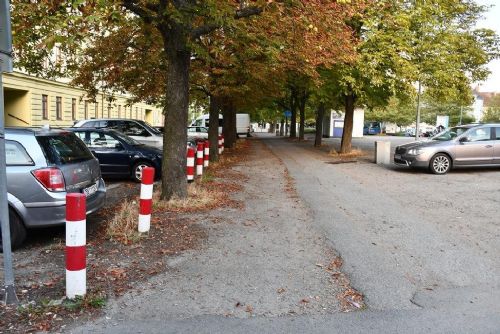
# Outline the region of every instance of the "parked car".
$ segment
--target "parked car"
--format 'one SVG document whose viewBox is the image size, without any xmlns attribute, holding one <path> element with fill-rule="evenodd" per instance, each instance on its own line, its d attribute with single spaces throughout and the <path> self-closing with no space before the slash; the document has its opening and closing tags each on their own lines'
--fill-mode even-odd
<svg viewBox="0 0 500 334">
<path fill-rule="evenodd" d="M 419 141 L 397 146 L 394 155 L 394 162 L 397 164 L 414 167 L 421 167 L 428 168 L 433 174 L 445 174 L 454 167 L 467 166 L 500 166 L 500 124 L 473 124 L 450 128 L 425 141 Z"/>
<path fill-rule="evenodd" d="M 87 146 L 99 161 L 103 176 L 110 177 L 129 177 L 137 182 L 141 181 L 143 167 L 154 167 L 156 177 L 161 176 L 162 151 L 158 148 L 142 144 L 130 137 L 120 132 L 113 129 L 101 128 L 70 128 Z"/>
<path fill-rule="evenodd" d="M 112 128 L 132 138 L 141 143 L 160 148 L 163 146 L 163 136 L 161 132 L 146 122 L 141 120 L 125 119 L 118 119 L 104 118 L 102 119 L 93 119 L 80 121 L 74 124 L 73 127 L 78 128 L 82 127 L 85 128 Z"/>
<path fill-rule="evenodd" d="M 187 128 L 187 132 L 188 138 L 203 139 L 208 139 L 208 128 L 200 126 L 190 126 Z"/>
<path fill-rule="evenodd" d="M 380 122 L 366 122 L 363 129 L 363 135 L 376 135 L 381 133 L 381 126 Z"/>
<path fill-rule="evenodd" d="M 236 131 L 238 135 L 243 135 L 250 136 L 250 118 L 249 114 L 245 113 L 236 113 Z M 208 129 L 209 125 L 209 114 L 205 114 L 192 121 L 191 127 L 204 127 Z M 219 133 L 222 133 L 222 129 L 224 121 L 223 120 L 223 115 L 219 114 L 219 125 L 218 129 Z"/>
<path fill-rule="evenodd" d="M 33 128 L 6 128 L 5 136 L 6 142 L 7 185 L 11 240 L 13 248 L 19 247 L 23 242 L 26 236 L 26 229 L 65 224 L 66 193 L 82 193 L 86 195 L 86 210 L 88 214 L 96 211 L 104 205 L 106 194 L 105 184 L 102 178 L 98 161 L 80 139 L 71 132 L 51 129 Z"/>
</svg>

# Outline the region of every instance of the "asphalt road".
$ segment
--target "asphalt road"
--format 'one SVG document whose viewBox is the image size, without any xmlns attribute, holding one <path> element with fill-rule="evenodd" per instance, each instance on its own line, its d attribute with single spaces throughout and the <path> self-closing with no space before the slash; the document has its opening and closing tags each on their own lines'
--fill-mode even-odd
<svg viewBox="0 0 500 334">
<path fill-rule="evenodd" d="M 246 318 L 222 316 L 212 309 L 182 308 L 183 317 L 170 317 L 164 313 L 158 318 L 146 314 L 164 307 L 175 314 L 175 307 L 169 306 L 168 290 L 159 295 L 151 307 L 144 305 L 145 299 L 137 299 L 144 309 L 137 318 L 126 307 L 121 319 L 74 329 L 75 333 L 91 332 L 116 333 L 297 333 L 346 333 L 355 332 L 378 333 L 500 333 L 500 234 L 498 212 L 500 205 L 500 168 L 457 170 L 441 177 L 401 167 L 377 165 L 365 159 L 357 163 L 341 164 L 327 164 L 331 160 L 324 151 L 313 149 L 310 141 L 303 143 L 292 142 L 266 134 L 258 134 L 259 139 L 266 144 L 283 163 L 294 180 L 303 210 L 290 207 L 289 214 L 300 214 L 299 220 L 306 218 L 310 223 L 306 231 L 302 231 L 294 221 L 294 233 L 307 232 L 306 241 L 315 236 L 321 236 L 320 247 L 332 248 L 344 261 L 343 271 L 347 273 L 354 287 L 365 295 L 366 309 L 349 313 L 311 311 L 298 315 L 283 314 L 273 309 L 269 312 Z M 274 187 L 262 185 L 261 193 L 269 198 L 282 199 L 283 186 L 277 180 Z M 203 284 L 218 287 L 216 292 L 223 301 L 225 293 L 231 293 L 234 287 L 205 280 Z M 272 236 L 275 244 L 285 248 L 290 242 L 280 242 L 292 236 L 278 229 Z M 190 296 L 190 292 L 178 295 L 175 283 L 168 285 L 182 305 L 186 305 L 183 296 Z M 239 257 L 238 261 L 264 264 L 268 260 Z M 279 262 L 286 266 L 290 259 L 273 249 Z M 372 139 L 359 139 L 367 150 L 374 145 Z M 225 265 L 211 271 L 234 270 L 234 266 Z M 272 275 L 267 271 L 263 277 L 264 286 Z M 271 173 L 270 164 L 256 164 Z M 283 222 L 288 216 L 277 219 L 273 215 L 272 222 Z M 209 250 L 208 257 L 221 255 Z M 266 216 L 258 215 L 257 221 L 261 221 Z M 280 206 L 280 214 L 288 211 Z M 212 265 L 220 261 L 212 258 Z M 187 267 L 194 271 L 192 262 Z M 182 288 L 186 288 L 186 283 L 179 283 Z M 233 239 L 239 233 L 228 235 Z M 221 279 L 220 273 L 212 278 Z M 165 297 L 165 306 L 160 301 Z M 260 253 L 252 253 L 253 258 Z M 189 317 L 185 313 L 192 310 Z"/>
</svg>

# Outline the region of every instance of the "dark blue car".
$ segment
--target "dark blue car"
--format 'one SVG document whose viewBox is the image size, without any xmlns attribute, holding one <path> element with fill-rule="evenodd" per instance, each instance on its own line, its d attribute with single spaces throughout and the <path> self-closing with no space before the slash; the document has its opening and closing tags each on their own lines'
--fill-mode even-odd
<svg viewBox="0 0 500 334">
<path fill-rule="evenodd" d="M 160 149 L 142 144 L 122 133 L 112 129 L 100 128 L 70 128 L 69 130 L 75 133 L 87 146 L 94 155 L 99 161 L 103 177 L 131 177 L 135 182 L 140 182 L 142 174 L 143 167 L 155 167 L 155 177 L 158 178 L 161 174 L 162 151 Z"/>
<path fill-rule="evenodd" d="M 363 134 L 366 135 L 376 135 L 381 133 L 381 127 L 380 122 L 367 122 L 369 123 L 365 123 L 363 130 Z"/>
</svg>

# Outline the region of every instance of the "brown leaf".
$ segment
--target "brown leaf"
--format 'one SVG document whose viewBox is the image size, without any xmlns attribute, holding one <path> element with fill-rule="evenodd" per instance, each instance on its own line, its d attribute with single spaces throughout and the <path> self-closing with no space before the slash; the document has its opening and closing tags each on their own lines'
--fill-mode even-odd
<svg viewBox="0 0 500 334">
<path fill-rule="evenodd" d="M 281 294 L 282 293 L 283 293 L 287 290 L 284 288 L 279 288 L 278 290 L 277 288 L 277 293 Z"/>
</svg>

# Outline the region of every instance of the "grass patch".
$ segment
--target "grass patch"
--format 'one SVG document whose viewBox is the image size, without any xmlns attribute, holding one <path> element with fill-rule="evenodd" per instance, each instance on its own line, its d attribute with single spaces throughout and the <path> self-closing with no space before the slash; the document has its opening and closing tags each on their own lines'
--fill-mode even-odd
<svg viewBox="0 0 500 334">
<path fill-rule="evenodd" d="M 137 201 L 133 200 L 125 200 L 118 208 L 112 219 L 110 220 L 106 229 L 106 234 L 108 238 L 127 244 L 131 244 L 137 242 L 141 238 L 141 234 L 138 231 L 138 225 L 139 205 Z"/>
<path fill-rule="evenodd" d="M 188 197 L 182 199 L 178 198 L 174 198 L 168 201 L 164 201 L 160 200 L 161 191 L 159 190 L 154 193 L 153 197 L 154 209 L 158 211 L 177 212 L 189 212 L 206 210 L 218 206 L 221 196 L 221 195 L 218 191 L 210 190 L 202 184 L 211 183 L 214 181 L 208 181 L 214 177 L 208 176 L 201 184 L 197 183 L 192 183 L 188 185 Z"/>
</svg>

